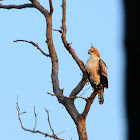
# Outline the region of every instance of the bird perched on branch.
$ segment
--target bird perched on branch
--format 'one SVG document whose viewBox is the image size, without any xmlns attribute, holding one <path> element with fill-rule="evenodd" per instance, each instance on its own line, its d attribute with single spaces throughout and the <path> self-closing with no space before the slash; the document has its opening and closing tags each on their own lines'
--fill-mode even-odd
<svg viewBox="0 0 140 140">
<path fill-rule="evenodd" d="M 85 66 L 86 69 L 88 73 L 88 79 L 90 83 L 94 90 L 98 90 L 98 99 L 100 104 L 102 105 L 104 102 L 104 98 L 103 94 L 104 92 L 104 88 L 108 88 L 108 84 L 107 71 L 107 67 L 103 60 L 101 58 L 100 60 L 100 55 L 97 49 L 92 46 L 89 50 L 88 53 L 89 55 L 90 53 L 90 57 Z"/>
</svg>

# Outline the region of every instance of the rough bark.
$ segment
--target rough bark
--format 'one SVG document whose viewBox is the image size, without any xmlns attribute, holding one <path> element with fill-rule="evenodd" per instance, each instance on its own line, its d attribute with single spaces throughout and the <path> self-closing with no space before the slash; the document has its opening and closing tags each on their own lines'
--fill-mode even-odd
<svg viewBox="0 0 140 140">
<path fill-rule="evenodd" d="M 88 140 L 86 129 L 85 118 L 84 120 L 83 118 L 79 120 L 76 126 L 77 126 L 77 130 L 79 138 L 79 140 Z"/>
</svg>

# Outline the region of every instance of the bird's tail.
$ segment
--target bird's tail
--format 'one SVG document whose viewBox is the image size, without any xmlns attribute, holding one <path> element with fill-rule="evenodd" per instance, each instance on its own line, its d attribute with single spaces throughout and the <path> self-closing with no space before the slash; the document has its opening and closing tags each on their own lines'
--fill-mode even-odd
<svg viewBox="0 0 140 140">
<path fill-rule="evenodd" d="M 100 106 L 101 105 L 104 103 L 104 94 L 103 96 L 104 92 L 104 90 L 105 89 L 101 88 L 98 93 L 98 98 Z"/>
</svg>

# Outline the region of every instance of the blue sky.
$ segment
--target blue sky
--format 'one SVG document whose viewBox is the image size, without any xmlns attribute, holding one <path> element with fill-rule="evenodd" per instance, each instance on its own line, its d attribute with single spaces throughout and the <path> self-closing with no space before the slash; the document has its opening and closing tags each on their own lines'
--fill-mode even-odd
<svg viewBox="0 0 140 140">
<path fill-rule="evenodd" d="M 19 104 L 21 111 L 25 111 L 28 113 L 22 115 L 21 117 L 24 127 L 32 129 L 34 126 L 34 120 L 33 107 L 36 106 L 36 112 L 38 116 L 37 129 L 51 134 L 47 121 L 47 115 L 44 109 L 48 109 L 50 114 L 50 120 L 53 128 L 57 134 L 63 131 L 66 131 L 59 136 L 62 138 L 69 140 L 73 137 L 73 140 L 78 140 L 76 128 L 71 118 L 62 105 L 58 103 L 57 99 L 46 94 L 48 92 L 53 93 L 50 75 L 51 73 L 51 61 L 40 53 L 36 48 L 29 44 L 20 42 L 18 43 L 13 43 L 13 40 L 22 39 L 36 42 L 46 53 L 48 50 L 45 41 L 46 26 L 44 18 L 36 9 L 10 10 L 6 10 L 0 9 L 0 67 L 0 105 L 1 111 L 0 120 L 1 128 L 0 126 L 1 138 L 5 140 L 14 139 L 27 140 L 32 139 L 36 140 L 40 139 L 45 140 L 46 138 L 38 134 L 32 134 L 21 129 L 17 116 L 16 105 L 17 96 L 19 95 Z M 85 64 L 89 57 L 87 53 L 89 48 L 91 47 L 91 43 L 99 50 L 101 57 L 106 63 L 108 67 L 109 89 L 105 90 L 105 101 L 103 105 L 99 105 L 97 97 L 95 100 L 91 108 L 86 121 L 87 131 L 89 139 L 101 140 L 103 139 L 112 140 L 126 140 L 127 128 L 125 110 L 124 82 L 125 66 L 125 52 L 123 44 L 124 38 L 124 14 L 122 0 L 105 0 L 107 1 L 92 0 L 82 1 L 79 0 L 75 1 L 67 1 L 67 15 L 66 19 L 67 29 L 67 39 L 72 45 L 77 54 Z M 75 62 L 63 46 L 59 32 L 53 32 L 53 37 L 55 48 L 58 53 L 59 63 L 59 77 L 60 87 L 64 89 L 64 95 L 68 96 L 69 94 L 81 79 L 81 72 Z M 53 19 L 53 29 L 60 29 L 62 16 L 61 1 L 53 1 L 54 8 Z M 3 4 L 23 4 L 29 2 L 26 0 L 14 0 L 6 0 L 0 3 Z M 84 100 L 78 99 L 75 103 L 79 111 L 82 112 L 85 104 Z M 40 0 L 40 2 L 44 7 L 48 8 L 48 2 Z M 92 91 L 91 88 L 85 92 L 84 97 L 89 96 Z M 81 94 L 91 85 L 87 84 L 80 94 Z"/>
</svg>

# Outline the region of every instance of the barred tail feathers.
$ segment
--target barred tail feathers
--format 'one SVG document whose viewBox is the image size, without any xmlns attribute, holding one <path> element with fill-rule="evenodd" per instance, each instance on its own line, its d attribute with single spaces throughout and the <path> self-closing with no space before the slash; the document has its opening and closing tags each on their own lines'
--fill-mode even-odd
<svg viewBox="0 0 140 140">
<path fill-rule="evenodd" d="M 104 92 L 104 89 L 103 88 L 99 90 L 98 95 L 99 104 L 102 105 L 104 102 L 104 94 L 103 96 Z"/>
</svg>

